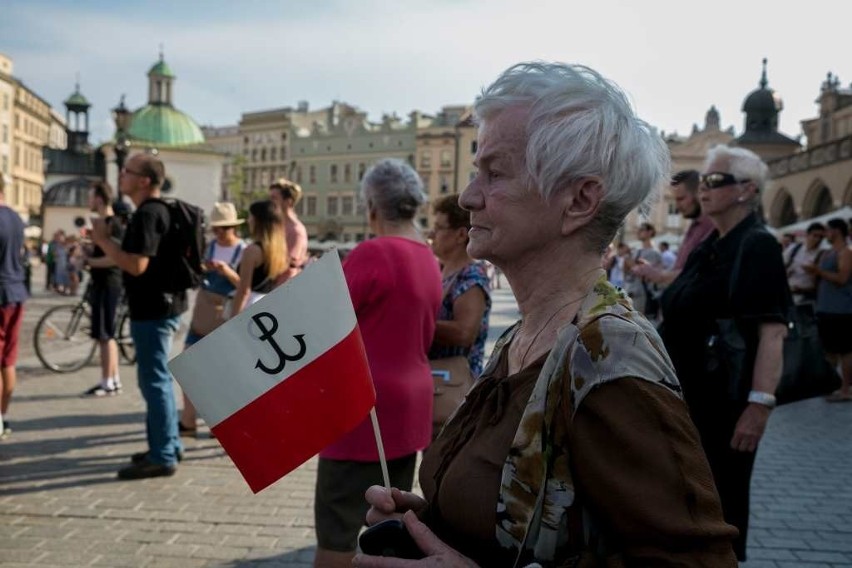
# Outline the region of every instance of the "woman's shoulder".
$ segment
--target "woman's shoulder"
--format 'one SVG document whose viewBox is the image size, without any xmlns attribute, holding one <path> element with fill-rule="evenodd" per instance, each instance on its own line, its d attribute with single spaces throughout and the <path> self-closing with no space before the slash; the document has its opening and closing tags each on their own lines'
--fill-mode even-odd
<svg viewBox="0 0 852 568">
<path fill-rule="evenodd" d="M 607 282 L 599 282 L 594 291 L 594 296 L 587 301 L 587 311 L 579 316 L 577 338 L 572 347 L 569 359 L 570 374 L 574 379 L 575 405 L 594 387 L 619 378 L 632 377 L 672 386 L 679 391 L 678 382 L 674 369 L 658 333 L 645 317 L 634 310 L 622 292 Z"/>
</svg>

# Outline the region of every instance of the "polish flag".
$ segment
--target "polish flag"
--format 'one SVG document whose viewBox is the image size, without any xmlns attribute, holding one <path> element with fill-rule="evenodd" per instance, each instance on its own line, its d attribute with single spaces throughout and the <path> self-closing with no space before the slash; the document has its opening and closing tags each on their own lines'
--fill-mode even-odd
<svg viewBox="0 0 852 568">
<path fill-rule="evenodd" d="M 220 327 L 171 361 L 168 366 L 176 379 L 255 493 L 275 482 L 361 423 L 375 403 L 375 392 L 361 336 L 338 255 L 332 250 L 302 272 Z"/>
</svg>

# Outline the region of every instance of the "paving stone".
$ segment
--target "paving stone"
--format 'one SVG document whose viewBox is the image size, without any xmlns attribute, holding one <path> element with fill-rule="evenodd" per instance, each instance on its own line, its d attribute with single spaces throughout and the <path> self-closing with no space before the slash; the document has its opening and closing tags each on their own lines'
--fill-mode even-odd
<svg viewBox="0 0 852 568">
<path fill-rule="evenodd" d="M 833 563 L 831 564 L 852 562 L 852 556 L 846 555 L 841 553 L 837 553 L 817 551 L 794 551 L 795 556 L 804 561 L 812 562 L 816 562 Z"/>
</svg>

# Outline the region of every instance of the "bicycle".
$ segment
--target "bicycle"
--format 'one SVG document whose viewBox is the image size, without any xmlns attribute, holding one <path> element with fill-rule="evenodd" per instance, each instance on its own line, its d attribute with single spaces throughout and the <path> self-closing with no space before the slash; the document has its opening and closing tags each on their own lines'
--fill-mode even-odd
<svg viewBox="0 0 852 568">
<path fill-rule="evenodd" d="M 91 291 L 90 281 L 80 301 L 75 304 L 67 304 L 51 308 L 42 316 L 36 326 L 34 336 L 34 346 L 37 357 L 46 368 L 58 373 L 68 373 L 76 371 L 87 365 L 93 358 L 97 344 L 91 337 L 91 314 L 88 301 Z M 130 332 L 130 318 L 125 296 L 122 294 L 116 312 L 116 321 L 120 323 L 116 328 L 116 342 L 122 359 L 129 364 L 136 364 L 136 352 Z"/>
</svg>

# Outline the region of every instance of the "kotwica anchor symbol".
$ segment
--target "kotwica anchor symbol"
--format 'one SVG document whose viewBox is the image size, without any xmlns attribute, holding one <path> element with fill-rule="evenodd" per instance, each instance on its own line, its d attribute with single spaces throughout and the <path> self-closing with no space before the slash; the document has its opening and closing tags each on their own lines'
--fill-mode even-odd
<svg viewBox="0 0 852 568">
<path fill-rule="evenodd" d="M 295 362 L 303 358 L 306 353 L 306 344 L 304 340 L 304 333 L 292 336 L 299 344 L 299 351 L 295 355 L 291 355 L 284 352 L 273 337 L 278 328 L 278 322 L 276 317 L 270 313 L 266 312 L 259 312 L 251 318 L 262 333 L 257 339 L 268 342 L 279 357 L 277 365 L 273 368 L 267 367 L 259 358 L 256 363 L 255 368 L 259 369 L 268 374 L 278 374 L 284 369 L 287 361 Z M 268 320 L 270 327 L 264 324 L 264 319 Z"/>
</svg>

